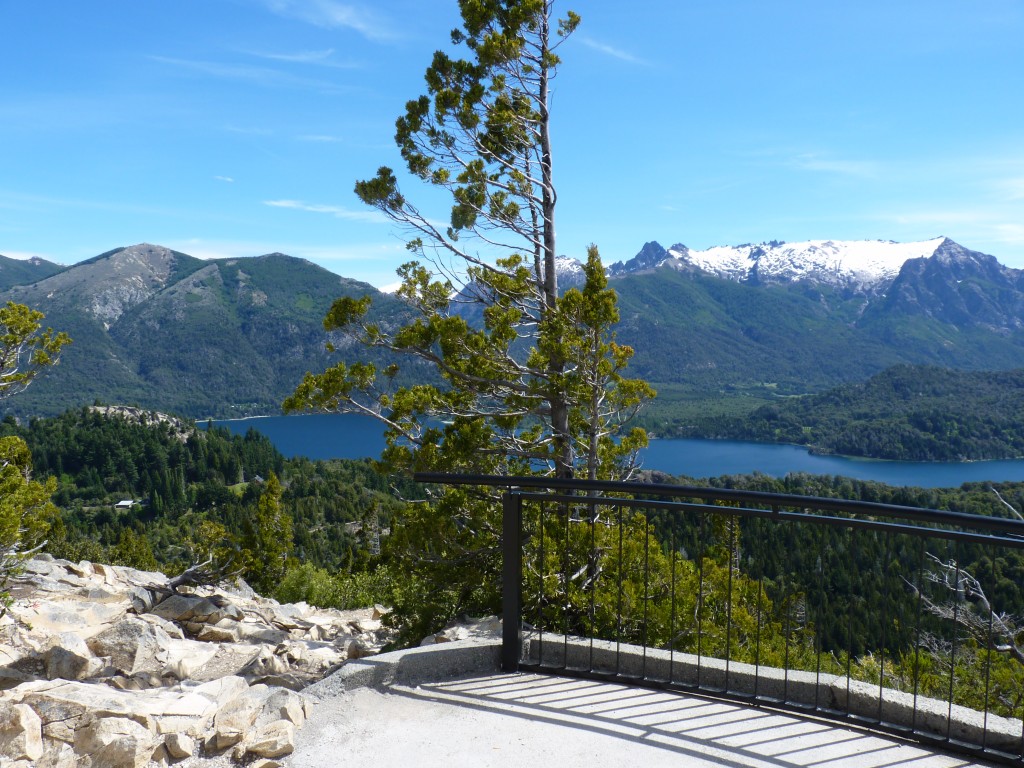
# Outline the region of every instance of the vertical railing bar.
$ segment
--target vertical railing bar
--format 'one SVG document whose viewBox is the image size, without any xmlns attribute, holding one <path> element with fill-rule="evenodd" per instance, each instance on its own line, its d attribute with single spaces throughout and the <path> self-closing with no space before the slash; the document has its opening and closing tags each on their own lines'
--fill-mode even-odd
<svg viewBox="0 0 1024 768">
<path fill-rule="evenodd" d="M 987 746 L 989 711 L 990 681 L 991 672 L 993 639 L 992 635 L 994 626 L 994 612 L 990 602 L 989 615 L 988 640 L 987 644 L 985 682 L 983 729 L 982 748 L 986 750 Z M 991 584 L 993 590 L 997 581 L 996 566 L 996 552 L 990 547 L 990 558 L 992 565 L 992 577 Z"/>
<path fill-rule="evenodd" d="M 888 611 L 889 607 L 889 579 L 884 577 L 885 565 L 890 561 L 892 554 L 892 533 L 886 532 L 885 537 L 884 558 L 882 566 L 883 597 L 881 631 L 879 679 L 879 696 L 877 722 L 882 723 L 883 719 L 885 664 L 887 636 L 887 628 L 889 621 Z"/>
<path fill-rule="evenodd" d="M 757 619 L 755 646 L 755 673 L 753 693 L 754 698 L 758 698 L 760 677 L 760 657 L 761 645 L 760 645 L 763 616 L 764 577 L 763 572 L 758 581 L 758 596 Z"/>
<path fill-rule="evenodd" d="M 825 612 L 824 559 L 826 529 L 822 525 L 819 529 L 819 545 L 818 549 L 817 578 L 819 588 L 818 601 L 818 614 L 815 618 L 815 645 L 816 667 L 816 681 L 813 707 L 816 712 L 819 708 L 819 694 L 821 678 L 821 659 L 824 644 L 822 637 L 824 623 L 822 617 Z"/>
<path fill-rule="evenodd" d="M 616 652 L 616 675 L 620 675 L 621 669 L 620 662 L 621 662 L 622 620 L 623 582 L 623 506 L 618 503 L 618 532 L 619 536 L 618 549 L 618 590 L 617 613 Z"/>
<path fill-rule="evenodd" d="M 543 668 L 544 660 L 544 636 L 545 614 L 545 588 L 546 566 L 545 539 L 545 512 L 546 504 L 543 500 L 538 502 L 539 516 L 539 565 L 538 569 L 539 579 L 538 612 L 537 630 L 538 634 L 538 665 Z"/>
<path fill-rule="evenodd" d="M 568 669 L 569 652 L 568 650 L 570 602 L 570 581 L 571 577 L 570 568 L 570 528 L 574 507 L 568 503 L 563 504 L 565 521 L 564 532 L 562 590 L 563 642 L 562 669 Z"/>
<path fill-rule="evenodd" d="M 759 691 L 759 683 L 760 657 L 761 643 L 760 643 L 763 620 L 764 582 L 764 566 L 762 563 L 761 574 L 758 581 L 758 611 L 755 650 L 755 664 L 754 697 L 757 698 Z M 778 505 L 772 505 L 771 510 L 776 516 L 779 511 Z M 759 530 L 764 526 L 759 520 L 755 527 Z M 774 532 L 776 527 L 774 521 L 769 528 Z"/>
<path fill-rule="evenodd" d="M 503 528 L 503 580 L 502 593 L 503 613 L 501 669 L 505 672 L 513 672 L 518 671 L 522 653 L 521 629 L 522 625 L 522 589 L 523 567 L 522 530 L 522 497 L 516 493 L 505 491 L 502 496 Z"/>
<path fill-rule="evenodd" d="M 854 613 L 857 597 L 856 590 L 851 589 L 848 596 L 847 637 L 846 682 L 846 705 L 848 714 L 851 709 L 850 705 L 853 647 L 853 633 Z M 851 564 L 858 562 L 858 533 L 856 529 L 851 529 L 851 555 L 850 560 Z"/>
<path fill-rule="evenodd" d="M 788 578 L 784 580 L 783 603 L 785 614 L 785 626 L 784 633 L 785 637 L 784 648 L 784 670 L 783 702 L 788 704 L 789 662 L 790 640 L 792 624 L 792 607 L 789 603 L 790 584 Z"/>
<path fill-rule="evenodd" d="M 955 664 L 957 645 L 956 641 L 958 633 L 956 629 L 958 617 L 960 586 L 960 545 L 958 539 L 954 544 L 954 548 L 956 567 L 954 584 L 955 588 L 953 610 L 953 635 L 951 648 L 950 669 L 946 737 L 947 741 L 951 739 L 952 721 L 952 710 L 954 698 Z"/>
<path fill-rule="evenodd" d="M 1021 729 L 1021 733 L 1019 745 L 1020 749 L 1019 757 L 1021 762 L 1024 762 L 1024 712 L 1022 712 L 1021 718 L 1022 724 Z"/>
<path fill-rule="evenodd" d="M 590 576 L 590 601 L 589 612 L 590 616 L 589 637 L 589 653 L 588 668 L 590 672 L 594 672 L 594 641 L 596 618 L 596 589 L 601 565 L 596 546 L 596 529 L 598 517 L 598 509 L 596 501 L 591 501 L 590 514 L 590 531 L 591 535 L 590 544 L 591 569 Z"/>
<path fill-rule="evenodd" d="M 724 689 L 729 692 L 731 651 L 732 615 L 733 589 L 733 571 L 737 554 L 735 527 L 736 518 L 730 514 L 728 521 L 729 540 L 726 615 L 727 624 L 726 629 L 725 656 L 725 674 Z"/>
<path fill-rule="evenodd" d="M 671 557 L 671 580 L 670 631 L 669 636 L 670 640 L 669 647 L 670 658 L 669 673 L 669 684 L 674 683 L 674 656 L 676 641 L 675 618 L 676 620 L 676 565 L 677 555 L 676 532 L 675 526 L 673 526 L 670 534 L 672 556 Z"/>
<path fill-rule="evenodd" d="M 920 537 L 920 553 L 918 562 L 917 595 L 917 624 L 915 640 L 914 669 L 913 707 L 911 728 L 912 732 L 916 731 L 917 725 L 919 688 L 920 678 L 920 654 L 922 630 L 924 578 L 924 565 L 926 553 L 925 539 Z"/>
<path fill-rule="evenodd" d="M 697 656 L 696 683 L 697 687 L 701 688 L 703 631 L 703 605 L 704 589 L 703 572 L 706 512 L 700 511 L 698 558 L 698 581 L 697 604 Z"/>
<path fill-rule="evenodd" d="M 649 607 L 651 590 L 650 585 L 650 574 L 649 551 L 650 535 L 649 518 L 646 509 L 644 515 L 644 531 L 645 535 L 644 552 L 644 605 L 643 616 L 641 677 L 645 681 L 647 677 L 647 658 Z"/>
</svg>

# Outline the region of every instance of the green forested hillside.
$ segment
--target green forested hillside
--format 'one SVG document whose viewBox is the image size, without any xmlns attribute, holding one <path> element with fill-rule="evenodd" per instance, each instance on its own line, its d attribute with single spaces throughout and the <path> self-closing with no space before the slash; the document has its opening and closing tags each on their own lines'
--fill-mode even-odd
<svg viewBox="0 0 1024 768">
<path fill-rule="evenodd" d="M 63 270 L 64 267 L 36 257 L 24 260 L 11 258 L 0 255 L 0 291 L 19 285 L 28 284 L 47 277 Z"/>
<path fill-rule="evenodd" d="M 342 278 L 306 261 L 281 254 L 206 262 L 168 249 L 143 244 L 103 254 L 43 280 L 6 291 L 3 296 L 45 312 L 46 324 L 68 333 L 74 341 L 64 353 L 59 370 L 44 378 L 20 397 L 3 403 L 6 412 L 22 417 L 51 416 L 95 401 L 125 403 L 194 417 L 227 417 L 276 413 L 307 371 L 324 369 L 333 359 L 327 350 L 328 342 L 344 343 L 325 334 L 322 321 L 335 298 L 373 294 L 371 319 L 385 326 L 404 311 L 403 304 L 363 283 Z M 356 349 L 348 352 L 364 362 L 384 359 L 376 350 Z"/>
<path fill-rule="evenodd" d="M 1024 457 L 1024 370 L 972 372 L 933 367 L 898 365 L 861 383 L 842 386 L 823 393 L 783 399 L 757 408 L 744 416 L 692 417 L 688 423 L 677 425 L 675 434 L 805 444 L 820 452 L 888 459 L 931 461 L 957 461 Z"/>
<path fill-rule="evenodd" d="M 336 570 L 351 569 L 366 561 L 366 531 L 375 524 L 385 528 L 399 504 L 385 479 L 375 472 L 368 461 L 315 462 L 284 459 L 266 438 L 253 431 L 240 437 L 218 428 L 204 430 L 189 422 L 152 416 L 142 411 L 105 413 L 95 408 L 80 408 L 54 418 L 36 419 L 22 428 L 9 419 L 0 423 L 0 435 L 20 435 L 31 448 L 36 478 L 55 477 L 59 483 L 54 499 L 61 513 L 51 532 L 49 550 L 59 556 L 158 568 L 174 573 L 201 559 L 211 536 L 220 532 L 217 543 L 243 548 L 254 533 L 257 505 L 272 474 L 282 479 L 281 508 L 291 517 L 293 533 L 287 548 L 296 561 Z M 135 502 L 128 508 L 116 507 L 122 501 Z"/>
<path fill-rule="evenodd" d="M 342 605 L 388 600 L 401 593 L 419 594 L 411 577 L 389 564 L 387 535 L 381 559 L 369 555 L 370 531 L 401 524 L 401 506 L 388 479 L 376 473 L 369 462 L 286 460 L 257 432 L 237 437 L 217 428 L 206 432 L 189 422 L 123 409 L 82 408 L 20 427 L 10 419 L 0 423 L 0 435 L 20 434 L 34 451 L 36 476 L 55 476 L 60 518 L 53 521 L 48 548 L 54 555 L 178 572 L 202 557 L 208 546 L 243 554 L 254 542 L 271 485 L 260 478 L 281 477 L 280 509 L 291 519 L 288 569 L 270 589 L 283 599 Z M 865 532 L 852 541 L 833 528 L 740 519 L 734 534 L 674 512 L 652 515 L 663 561 L 673 551 L 686 560 L 678 569 L 694 576 L 699 561 L 705 592 L 723 589 L 728 574 L 734 590 L 753 589 L 749 613 L 772 610 L 771 619 L 759 624 L 763 654 L 796 638 L 788 664 L 812 669 L 820 649 L 824 664 L 842 664 L 850 652 L 853 677 L 872 679 L 872 658 L 885 654 L 891 679 L 912 674 L 907 661 L 920 608 L 906 581 L 906 565 L 918 562 L 920 549 L 896 538 Z M 981 483 L 946 489 L 899 488 L 846 478 L 794 475 L 779 479 L 754 475 L 712 479 L 714 485 L 770 492 L 860 500 L 1000 516 L 1008 514 L 991 488 Z M 955 553 L 963 569 L 986 575 L 990 597 L 1000 610 L 1016 614 L 1024 613 L 1024 558 L 1004 553 L 994 560 L 984 546 L 968 544 Z M 851 624 L 850 616 L 864 605 L 883 605 L 892 623 L 878 642 L 880 627 L 868 622 Z M 958 701 L 978 705 L 972 682 L 986 669 L 958 667 Z M 1024 483 L 1000 483 L 995 488 L 1011 505 L 1024 509 Z M 997 659 L 990 668 L 992 676 L 1014 675 L 1013 660 Z M 786 612 L 791 604 L 800 611 L 802 626 L 793 631 Z M 137 501 L 130 509 L 115 508 L 118 500 Z M 406 484 L 401 494 L 413 498 L 416 489 Z M 711 640 L 719 629 L 703 628 Z M 809 645 L 812 629 L 820 646 Z"/>
<path fill-rule="evenodd" d="M 410 310 L 399 299 L 284 254 L 205 261 L 158 246 L 142 244 L 114 250 L 31 283 L 9 286 L 0 296 L 45 311 L 47 324 L 73 337 L 59 368 L 3 408 L 21 417 L 48 416 L 95 401 L 129 403 L 197 418 L 273 414 L 307 372 L 322 370 L 340 359 L 384 361 L 380 354 L 323 331 L 322 321 L 335 298 L 368 294 L 375 298 L 369 319 L 385 329 L 396 327 Z M 709 409 L 716 415 L 738 415 L 779 396 L 817 394 L 836 386 L 858 382 L 895 365 L 928 365 L 963 370 L 1012 369 L 1024 359 L 1024 332 L 1018 317 L 1024 294 L 1005 276 L 967 270 L 967 266 L 931 260 L 917 272 L 907 269 L 887 295 L 869 296 L 809 282 L 774 284 L 739 283 L 700 272 L 663 267 L 617 276 L 610 284 L 618 295 L 621 320 L 616 330 L 619 342 L 635 348 L 631 374 L 649 380 L 660 393 L 645 424 L 658 434 L 688 434 Z M 425 381 L 431 373 L 407 362 L 402 373 L 409 381 Z M 338 354 L 327 353 L 328 342 L 338 346 Z"/>
<path fill-rule="evenodd" d="M 770 386 L 772 393 L 786 395 L 820 392 L 840 384 L 861 381 L 895 365 L 932 365 L 970 371 L 1018 368 L 1024 356 L 1024 332 L 1014 322 L 997 330 L 981 318 L 942 312 L 943 307 L 885 299 L 870 302 L 864 297 L 809 283 L 757 285 L 739 283 L 696 272 L 683 272 L 664 267 L 614 280 L 612 284 L 618 294 L 621 319 L 617 332 L 619 341 L 636 349 L 630 369 L 664 391 L 677 387 L 708 400 L 733 397 Z M 661 402 L 654 408 L 672 419 L 673 403 Z M 928 296 L 939 295 L 937 287 Z"/>
</svg>

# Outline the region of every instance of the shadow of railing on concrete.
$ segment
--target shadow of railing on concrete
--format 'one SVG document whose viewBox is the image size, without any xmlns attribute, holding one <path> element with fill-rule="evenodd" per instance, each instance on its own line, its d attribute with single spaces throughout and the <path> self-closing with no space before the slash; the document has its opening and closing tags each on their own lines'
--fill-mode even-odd
<svg viewBox="0 0 1024 768">
<path fill-rule="evenodd" d="M 936 753 L 921 746 L 861 729 L 774 711 L 700 697 L 628 687 L 618 684 L 523 673 L 499 677 L 490 676 L 424 684 L 413 688 L 390 688 L 392 694 L 481 710 L 627 741 L 730 768 L 781 768 L 825 764 L 832 768 L 968 768 L 988 765 L 957 756 Z"/>
</svg>

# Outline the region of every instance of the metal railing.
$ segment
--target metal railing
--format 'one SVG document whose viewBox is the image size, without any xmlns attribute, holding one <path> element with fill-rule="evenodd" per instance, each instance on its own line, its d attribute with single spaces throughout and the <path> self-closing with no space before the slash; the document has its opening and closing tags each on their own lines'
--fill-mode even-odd
<svg viewBox="0 0 1024 768">
<path fill-rule="evenodd" d="M 710 695 L 866 725 L 930 744 L 1019 765 L 1024 760 L 1024 629 L 1019 637 L 1011 615 L 1024 615 L 1024 521 L 873 503 L 715 488 L 541 478 L 420 474 L 420 482 L 503 488 L 503 668 L 584 677 Z"/>
</svg>

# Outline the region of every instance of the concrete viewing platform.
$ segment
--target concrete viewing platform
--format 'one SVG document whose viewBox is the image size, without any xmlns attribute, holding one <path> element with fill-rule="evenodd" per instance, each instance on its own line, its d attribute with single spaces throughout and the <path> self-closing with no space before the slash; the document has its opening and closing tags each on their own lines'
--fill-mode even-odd
<svg viewBox="0 0 1024 768">
<path fill-rule="evenodd" d="M 283 762 L 293 768 L 332 768 L 353 763 L 385 766 L 461 766 L 584 765 L 595 768 L 629 765 L 686 767 L 777 768 L 812 766 L 819 768 L 980 768 L 992 764 L 936 750 L 873 731 L 763 708 L 612 683 L 523 673 L 503 674 L 497 671 L 498 644 L 462 641 L 357 660 L 304 691 L 313 701 L 310 719 L 298 734 L 295 752 Z"/>
</svg>

